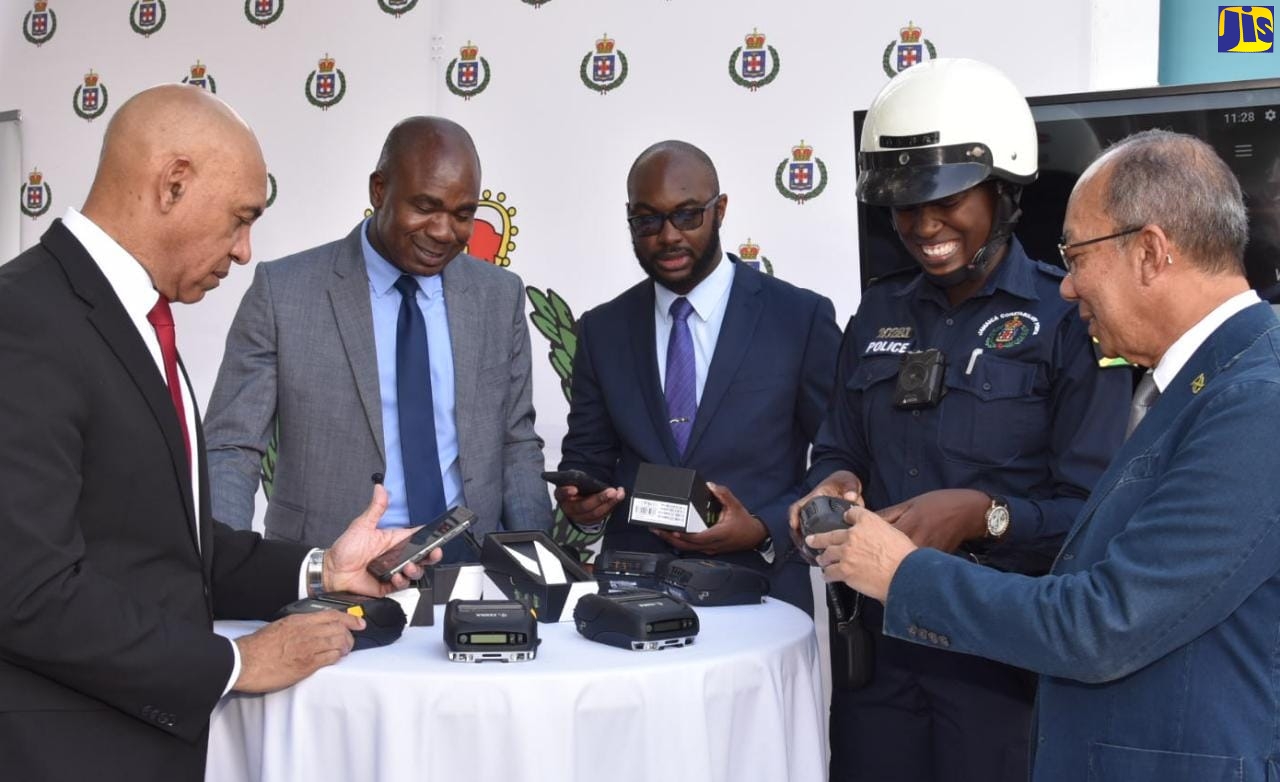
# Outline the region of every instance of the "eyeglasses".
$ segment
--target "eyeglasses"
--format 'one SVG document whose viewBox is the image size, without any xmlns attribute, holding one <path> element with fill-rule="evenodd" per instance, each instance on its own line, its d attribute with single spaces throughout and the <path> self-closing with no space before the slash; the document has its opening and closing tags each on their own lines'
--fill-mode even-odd
<svg viewBox="0 0 1280 782">
<path fill-rule="evenodd" d="M 1060 242 L 1057 246 L 1066 272 L 1071 275 L 1074 262 L 1066 252 L 1097 243 L 1126 236 L 1141 231 L 1144 226 L 1137 226 L 1124 229 L 1118 232 L 1103 236 L 1077 242 L 1070 243 Z"/>
<path fill-rule="evenodd" d="M 687 231 L 694 230 L 702 226 L 706 210 L 718 201 L 721 194 L 717 194 L 701 207 L 685 207 L 666 213 L 645 214 L 631 216 L 627 218 L 632 234 L 637 237 L 646 237 L 658 234 L 662 229 L 665 222 L 670 221 L 673 227 L 680 231 Z"/>
</svg>

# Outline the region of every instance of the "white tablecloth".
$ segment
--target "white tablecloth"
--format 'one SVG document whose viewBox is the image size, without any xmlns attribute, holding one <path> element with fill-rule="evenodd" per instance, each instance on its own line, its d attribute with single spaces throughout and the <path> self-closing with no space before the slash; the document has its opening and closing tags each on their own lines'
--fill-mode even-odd
<svg viewBox="0 0 1280 782">
<path fill-rule="evenodd" d="M 693 646 L 637 653 L 595 643 L 581 637 L 570 622 L 538 625 L 542 642 L 535 661 L 520 663 L 457 663 L 448 661 L 441 634 L 442 606 L 433 627 L 409 628 L 392 646 L 356 652 L 288 690 L 264 696 L 230 695 L 213 712 L 206 779 L 211 782 L 340 782 L 445 780 L 510 782 L 747 781 L 825 780 L 827 753 L 817 642 L 810 617 L 786 603 L 770 600 L 763 605 L 697 609 L 702 628 Z M 219 622 L 218 631 L 233 637 L 258 627 L 254 622 Z"/>
</svg>

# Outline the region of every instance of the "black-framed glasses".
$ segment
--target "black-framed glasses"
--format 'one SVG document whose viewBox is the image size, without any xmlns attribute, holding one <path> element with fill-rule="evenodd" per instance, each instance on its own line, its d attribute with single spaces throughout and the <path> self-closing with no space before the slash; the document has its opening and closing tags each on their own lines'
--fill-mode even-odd
<svg viewBox="0 0 1280 782">
<path fill-rule="evenodd" d="M 1068 251 L 1109 240 L 1123 237 L 1141 231 L 1144 226 L 1132 227 L 1107 235 L 1071 243 L 1060 242 L 1057 246 L 1065 269 L 1068 274 L 1072 273 L 1073 261 L 1068 255 Z"/>
<path fill-rule="evenodd" d="M 632 234 L 637 237 L 646 237 L 658 234 L 666 221 L 670 221 L 673 227 L 680 231 L 696 230 L 702 226 L 706 210 L 718 201 L 721 194 L 717 194 L 700 207 L 685 207 L 666 213 L 655 213 L 629 216 L 627 220 Z"/>
</svg>

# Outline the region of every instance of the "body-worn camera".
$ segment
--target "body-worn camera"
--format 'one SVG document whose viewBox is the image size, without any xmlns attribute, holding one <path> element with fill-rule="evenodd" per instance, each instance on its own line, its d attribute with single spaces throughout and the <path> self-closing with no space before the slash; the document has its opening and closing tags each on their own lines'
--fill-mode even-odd
<svg viewBox="0 0 1280 782">
<path fill-rule="evenodd" d="M 944 354 L 935 347 L 924 351 L 915 351 L 904 354 L 897 378 L 893 402 L 894 406 L 903 409 L 914 409 L 935 407 L 946 393 L 945 378 L 946 362 Z"/>
</svg>

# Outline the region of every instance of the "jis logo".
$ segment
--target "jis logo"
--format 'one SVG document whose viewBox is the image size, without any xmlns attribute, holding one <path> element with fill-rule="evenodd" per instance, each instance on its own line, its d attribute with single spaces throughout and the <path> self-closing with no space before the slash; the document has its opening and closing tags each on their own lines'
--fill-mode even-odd
<svg viewBox="0 0 1280 782">
<path fill-rule="evenodd" d="M 1218 6 L 1217 33 L 1218 53 L 1268 53 L 1274 51 L 1274 6 Z"/>
</svg>

